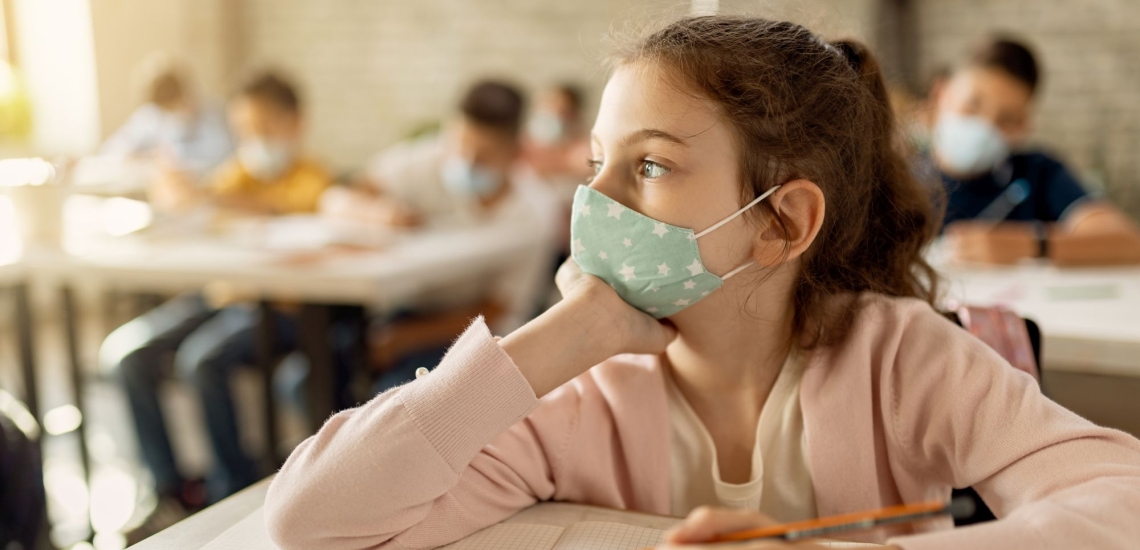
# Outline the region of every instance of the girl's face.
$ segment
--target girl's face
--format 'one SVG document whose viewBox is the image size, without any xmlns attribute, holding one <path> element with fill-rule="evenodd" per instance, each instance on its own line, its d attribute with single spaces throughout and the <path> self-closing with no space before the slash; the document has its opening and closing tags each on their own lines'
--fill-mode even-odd
<svg viewBox="0 0 1140 550">
<path fill-rule="evenodd" d="M 729 216 L 743 206 L 738 147 L 730 129 L 713 103 L 683 89 L 653 64 L 637 63 L 619 67 L 605 86 L 592 135 L 592 164 L 596 174 L 589 186 L 627 207 L 662 222 L 701 231 Z M 720 276 L 749 260 L 755 228 L 747 221 L 748 216 L 741 216 L 698 241 L 702 261 L 709 272 Z"/>
</svg>

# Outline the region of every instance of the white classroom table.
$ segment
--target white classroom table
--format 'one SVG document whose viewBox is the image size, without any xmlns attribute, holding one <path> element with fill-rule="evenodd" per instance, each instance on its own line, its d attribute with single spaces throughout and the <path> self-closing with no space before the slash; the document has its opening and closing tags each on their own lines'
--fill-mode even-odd
<svg viewBox="0 0 1140 550">
<path fill-rule="evenodd" d="M 270 250 L 213 236 L 185 237 L 162 232 L 158 238 L 144 233 L 112 238 L 80 234 L 67 239 L 63 248 L 27 247 L 19 260 L 0 266 L 0 284 L 14 289 L 22 319 L 16 323 L 20 342 L 28 342 L 23 359 L 26 388 L 34 389 L 34 357 L 30 348 L 32 323 L 27 297 L 29 286 L 48 285 L 59 288 L 63 322 L 77 407 L 83 410 L 80 388 L 81 375 L 73 288 L 80 287 L 131 292 L 174 294 L 222 284 L 238 296 L 259 299 L 263 313 L 269 313 L 269 300 L 302 303 L 302 333 L 322 334 L 328 324 L 327 304 L 361 305 L 377 310 L 393 309 L 437 288 L 465 283 L 481 277 L 518 276 L 521 281 L 541 274 L 550 263 L 545 233 L 506 225 L 490 225 L 473 228 L 431 229 L 388 238 L 381 248 L 323 254 L 318 260 L 300 265 L 282 263 L 285 256 L 298 254 L 298 250 Z M 310 383 L 314 418 L 325 418 L 335 410 L 331 353 L 326 338 L 308 337 L 314 363 Z M 263 373 L 265 431 L 271 460 L 276 463 L 278 433 L 271 381 L 273 338 L 269 322 L 258 328 L 258 367 Z M 86 466 L 86 443 L 81 437 L 80 448 Z M 32 396 L 28 405 L 37 408 Z"/>
<path fill-rule="evenodd" d="M 970 305 L 1002 305 L 1036 322 L 1041 329 L 1043 368 L 1047 370 L 1115 376 L 1140 377 L 1140 267 L 1060 268 L 1041 262 L 1028 262 L 1013 266 L 954 265 L 948 262 L 937 262 L 936 268 L 944 275 L 946 298 Z"/>
<path fill-rule="evenodd" d="M 515 226 L 503 225 L 467 228 L 437 229 L 394 236 L 376 250 L 360 250 L 328 254 L 309 264 L 286 263 L 287 256 L 317 251 L 295 250 L 273 250 L 227 242 L 226 237 L 150 237 L 145 233 L 114 238 L 93 237 L 68 241 L 65 253 L 35 253 L 25 259 L 26 268 L 39 276 L 69 280 L 86 285 L 109 286 L 132 291 L 170 293 L 202 288 L 209 284 L 224 283 L 235 292 L 252 294 L 267 299 L 330 303 L 361 304 L 382 307 L 413 299 L 424 291 L 486 275 L 530 267 L 535 255 L 542 253 L 546 244 L 539 232 L 518 230 Z"/>
<path fill-rule="evenodd" d="M 434 290 L 487 277 L 506 276 L 525 283 L 542 276 L 550 261 L 545 233 L 515 224 L 504 223 L 469 227 L 438 228 L 388 235 L 378 248 L 328 254 L 318 249 L 266 248 L 259 238 L 208 235 L 187 237 L 169 231 L 147 232 L 120 237 L 72 235 L 65 243 L 66 252 L 29 254 L 24 262 L 37 278 L 64 282 L 64 309 L 73 311 L 69 287 L 82 285 L 133 292 L 175 293 L 200 290 L 209 285 L 224 285 L 232 295 L 257 298 L 267 312 L 267 301 L 287 301 L 304 304 L 341 304 L 366 306 L 379 311 L 399 308 Z M 331 364 L 313 365 L 314 418 L 325 418 L 334 411 Z M 272 369 L 271 329 L 262 326 L 259 366 L 266 374 L 266 428 L 271 450 L 276 448 L 277 436 L 268 374 Z M 312 322 L 308 332 L 327 329 L 327 312 L 317 308 L 302 308 L 302 323 Z M 285 258 L 298 254 L 319 254 L 319 258 L 306 264 L 284 263 Z M 314 361 L 331 360 L 331 350 L 314 350 Z M 299 224 L 301 233 L 318 230 L 320 225 Z M 312 338 L 314 345 L 326 347 L 321 338 Z"/>
</svg>

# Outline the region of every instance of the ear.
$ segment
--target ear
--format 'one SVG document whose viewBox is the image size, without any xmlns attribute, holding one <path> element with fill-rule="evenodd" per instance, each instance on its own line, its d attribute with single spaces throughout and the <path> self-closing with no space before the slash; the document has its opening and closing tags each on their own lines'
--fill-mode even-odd
<svg viewBox="0 0 1140 550">
<path fill-rule="evenodd" d="M 811 246 L 822 226 L 825 214 L 825 202 L 823 194 L 817 185 L 807 179 L 798 179 L 784 184 L 766 200 L 775 214 L 773 217 L 770 210 L 754 237 L 753 257 L 760 266 L 769 267 L 798 258 Z"/>
</svg>

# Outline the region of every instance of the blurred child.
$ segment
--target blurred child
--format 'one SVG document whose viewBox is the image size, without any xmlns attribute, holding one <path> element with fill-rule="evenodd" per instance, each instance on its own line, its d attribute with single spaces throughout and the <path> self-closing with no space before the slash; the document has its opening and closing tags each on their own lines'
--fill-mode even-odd
<svg viewBox="0 0 1140 550">
<path fill-rule="evenodd" d="M 959 259 L 995 263 L 1010 263 L 1024 258 L 1047 257 L 1059 264 L 1140 262 L 1140 235 L 1134 222 L 1112 205 L 1092 198 L 1062 163 L 1046 153 L 1030 149 L 1026 144 L 1031 131 L 1040 71 L 1034 55 L 1024 44 L 1008 39 L 992 39 L 973 51 L 969 58 L 932 92 L 934 123 L 932 133 L 932 158 L 947 194 L 947 213 L 944 221 Z"/>
<path fill-rule="evenodd" d="M 105 141 L 100 150 L 101 154 L 154 160 L 167 170 L 188 173 L 190 177 L 197 178 L 204 176 L 232 153 L 233 145 L 223 108 L 201 97 L 194 88 L 189 71 L 185 66 L 168 57 L 157 54 L 140 65 L 138 78 L 142 84 L 145 103 L 136 109 L 125 123 Z"/>
<path fill-rule="evenodd" d="M 590 151 L 588 131 L 584 119 L 584 93 L 576 84 L 564 83 L 548 89 L 541 93 L 529 117 L 524 148 L 524 158 L 528 165 L 533 168 L 543 184 L 536 192 L 546 195 L 554 206 L 557 225 L 554 235 L 555 270 L 569 255 L 570 214 L 574 191 L 592 172 L 585 159 L 589 159 Z"/>
<path fill-rule="evenodd" d="M 546 180 L 573 180 L 574 187 L 591 174 L 585 159 L 589 157 L 589 138 L 584 119 L 584 92 L 575 84 L 563 83 L 543 91 L 539 96 L 531 113 L 526 127 L 525 158 L 528 164 L 533 167 L 539 176 Z"/>
<path fill-rule="evenodd" d="M 527 193 L 538 186 L 529 170 L 521 163 L 521 125 L 525 103 L 522 93 L 507 83 L 485 81 L 474 84 L 463 96 L 457 113 L 446 122 L 443 133 L 397 144 L 378 154 L 368 167 L 365 184 L 354 189 L 333 188 L 321 199 L 322 211 L 328 215 L 399 226 L 423 226 L 459 228 L 486 225 L 510 226 L 525 232 L 549 235 L 552 225 L 548 203 Z M 385 348 L 377 353 L 395 363 L 379 386 L 384 388 L 408 379 L 417 366 L 433 366 L 456 334 L 461 333 L 468 319 L 483 312 L 502 326 L 517 326 L 530 317 L 546 285 L 545 260 L 539 260 L 524 281 L 499 277 L 436 289 L 410 305 L 399 317 L 386 323 Z M 410 362 L 395 359 L 414 357 Z"/>
<path fill-rule="evenodd" d="M 207 477 L 208 500 L 216 501 L 260 479 L 263 473 L 242 450 L 230 388 L 230 376 L 238 365 L 252 365 L 255 359 L 254 334 L 258 313 L 252 305 L 242 304 L 219 308 L 198 294 L 180 296 L 114 330 L 100 349 L 101 367 L 119 377 L 128 396 L 144 461 L 154 477 L 161 504 L 154 519 L 143 526 L 135 536 L 145 536 L 203 503 L 195 497 L 178 469 L 159 398 L 159 385 L 166 376 L 165 358 L 173 353 L 176 376 L 192 386 L 201 402 L 213 457 L 213 469 Z M 205 190 L 181 179 L 164 181 L 169 206 L 176 209 L 204 202 L 257 215 L 314 212 L 320 195 L 332 182 L 320 165 L 304 156 L 301 145 L 303 130 L 301 105 L 293 86 L 275 74 L 264 74 L 250 80 L 230 104 L 230 119 L 240 143 L 236 155 L 216 172 Z M 296 347 L 297 335 L 294 320 L 282 315 L 275 317 L 277 353 L 284 353 Z"/>
</svg>

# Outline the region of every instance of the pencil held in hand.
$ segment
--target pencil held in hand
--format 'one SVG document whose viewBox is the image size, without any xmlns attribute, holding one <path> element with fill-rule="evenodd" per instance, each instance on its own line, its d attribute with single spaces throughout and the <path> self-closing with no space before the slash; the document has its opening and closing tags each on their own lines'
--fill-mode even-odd
<svg viewBox="0 0 1140 550">
<path fill-rule="evenodd" d="M 766 539 L 792 541 L 832 536 L 844 533 L 866 530 L 885 525 L 910 522 L 945 515 L 957 518 L 970 517 L 974 512 L 974 502 L 967 498 L 958 498 L 949 503 L 937 501 L 894 506 L 877 510 L 863 511 L 798 522 L 747 529 L 713 536 L 703 543 L 716 543 Z"/>
</svg>

